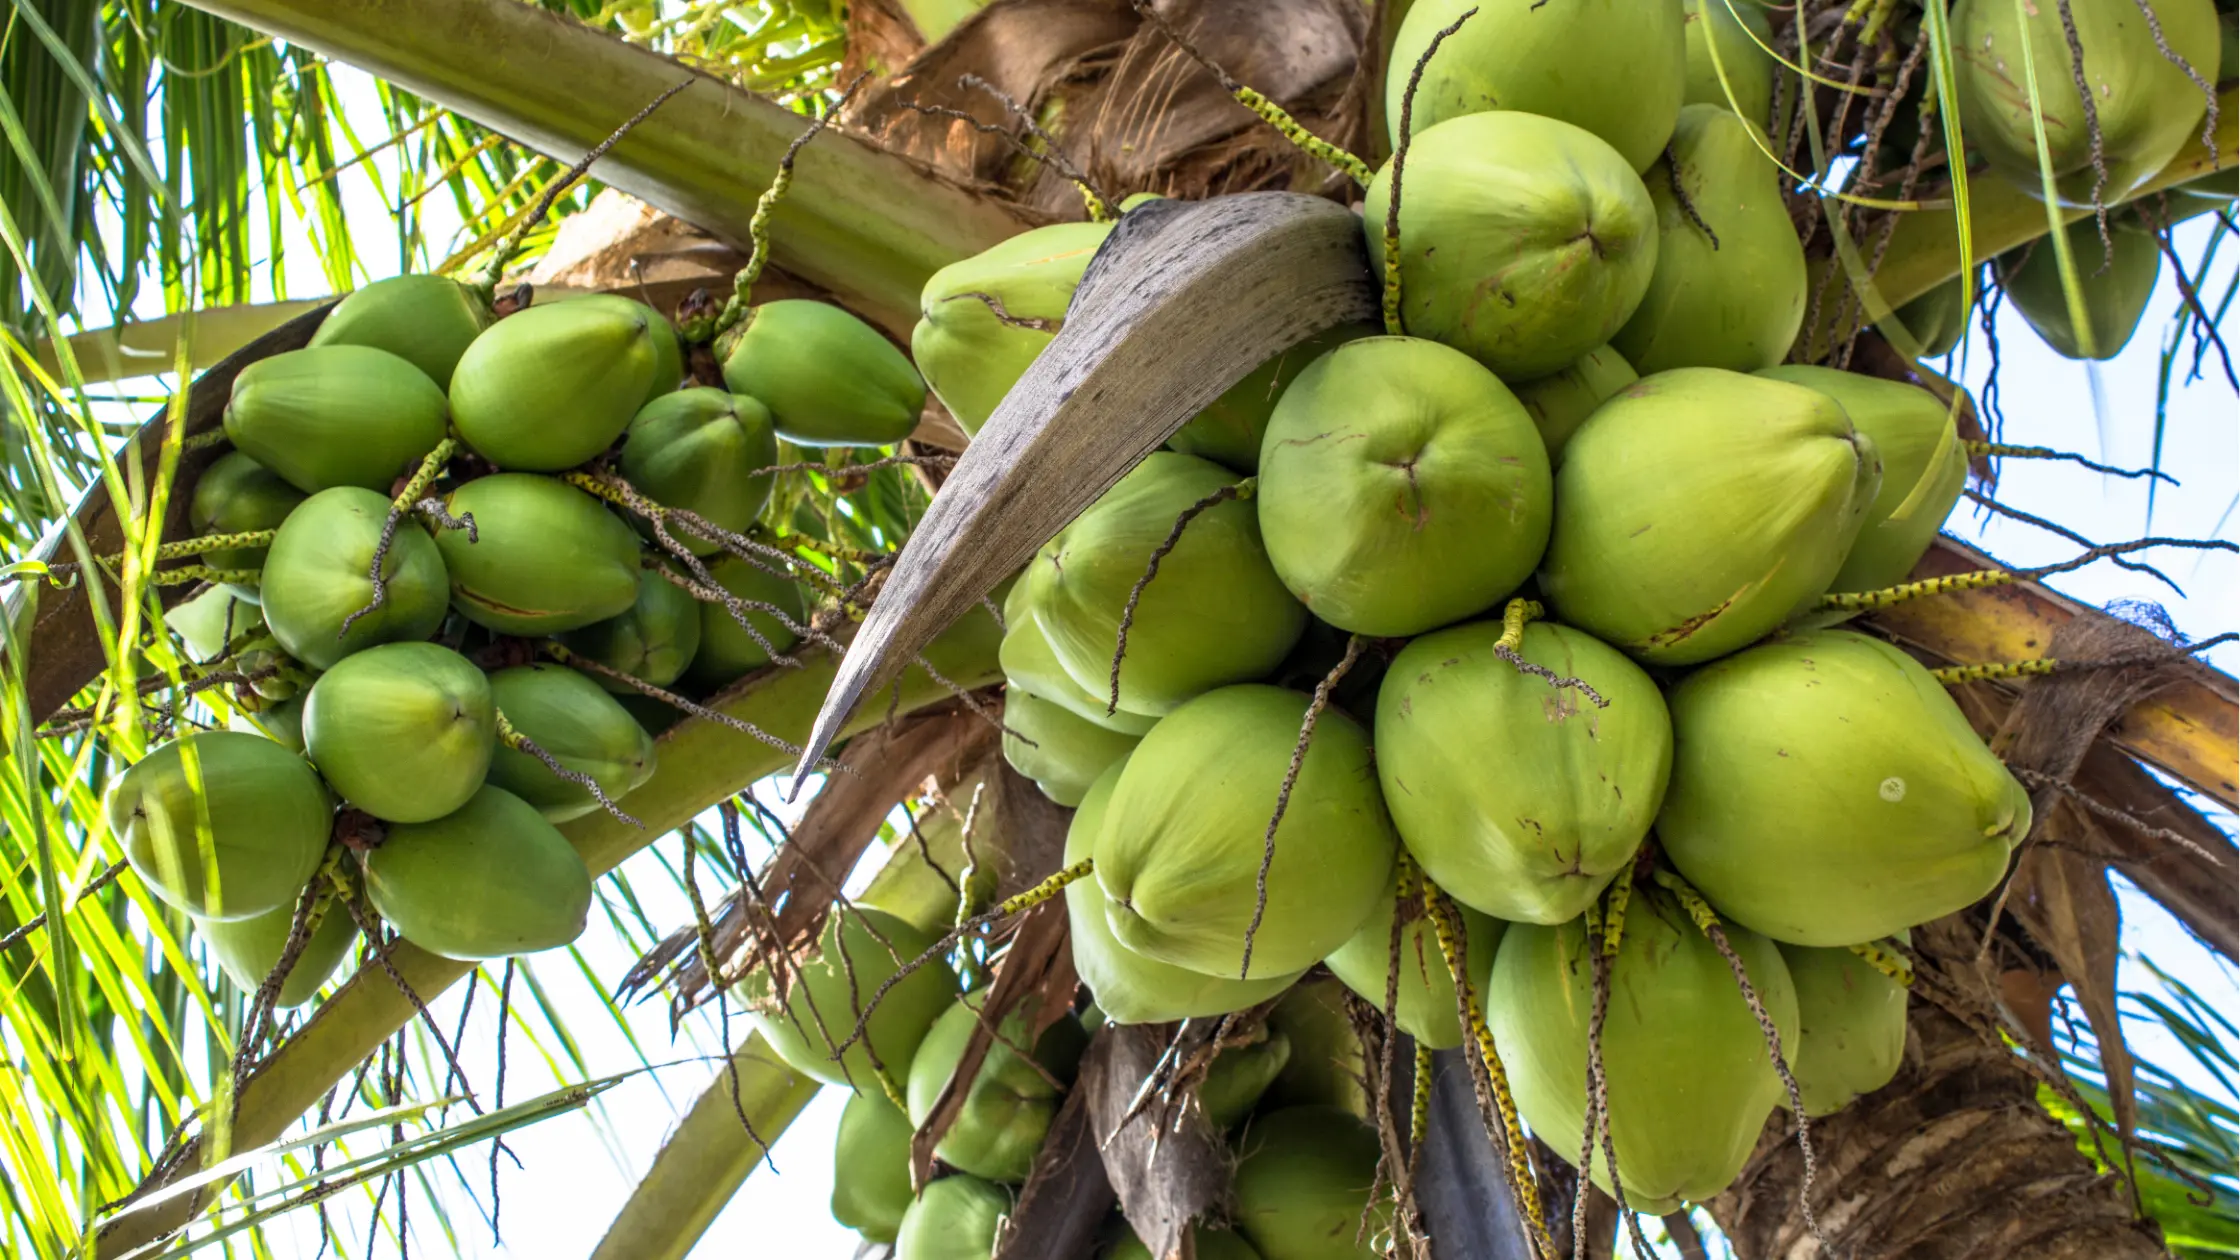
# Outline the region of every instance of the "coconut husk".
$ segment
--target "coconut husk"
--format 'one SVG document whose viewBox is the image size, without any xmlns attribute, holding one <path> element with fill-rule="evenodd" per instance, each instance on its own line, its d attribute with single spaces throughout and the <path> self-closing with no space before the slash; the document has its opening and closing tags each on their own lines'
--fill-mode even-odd
<svg viewBox="0 0 2240 1260">
<path fill-rule="evenodd" d="M 1105 1025 L 1092 1038 L 1074 1089 L 1087 1099 L 1092 1127 L 1108 1178 L 1131 1229 L 1158 1260 L 1188 1254 L 1192 1222 L 1225 1218 L 1234 1166 L 1231 1151 L 1197 1108 L 1185 1108 L 1170 1117 L 1157 1107 L 1138 1108 L 1139 1094 L 1158 1066 L 1176 1029 L 1171 1025 Z"/>
<path fill-rule="evenodd" d="M 1090 1255 L 1103 1222 L 1115 1203 L 1115 1195 L 1097 1152 L 1087 1092 L 1077 1088 L 1069 1092 L 1054 1120 L 1011 1215 L 1006 1219 L 992 1260 L 1059 1260 Z"/>
</svg>

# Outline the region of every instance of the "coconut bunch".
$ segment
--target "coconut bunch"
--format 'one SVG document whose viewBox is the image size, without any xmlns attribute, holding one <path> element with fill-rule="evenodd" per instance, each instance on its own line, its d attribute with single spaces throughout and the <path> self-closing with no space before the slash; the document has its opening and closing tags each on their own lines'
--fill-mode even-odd
<svg viewBox="0 0 2240 1260">
<path fill-rule="evenodd" d="M 925 390 L 905 355 L 852 315 L 822 303 L 780 300 L 752 308 L 716 342 L 722 388 L 687 382 L 685 344 L 664 316 L 638 301 L 608 295 L 527 305 L 501 317 L 481 291 L 439 276 L 379 281 L 340 302 L 304 348 L 258 360 L 237 376 L 223 422 L 230 448 L 191 486 L 191 518 L 221 587 L 173 616 L 207 658 L 227 658 L 244 676 L 234 729 L 189 733 L 159 747 L 115 783 L 107 807 L 133 866 L 163 899 L 192 915 L 230 979 L 252 992 L 286 959 L 281 1004 L 306 1001 L 334 970 L 369 911 L 414 945 L 460 960 L 510 956 L 565 945 L 584 928 L 591 873 L 555 825 L 603 809 L 633 823 L 618 804 L 656 771 L 654 735 L 694 702 L 783 657 L 807 636 L 814 595 L 761 527 L 783 441 L 794 446 L 892 445 L 915 426 Z"/>
</svg>

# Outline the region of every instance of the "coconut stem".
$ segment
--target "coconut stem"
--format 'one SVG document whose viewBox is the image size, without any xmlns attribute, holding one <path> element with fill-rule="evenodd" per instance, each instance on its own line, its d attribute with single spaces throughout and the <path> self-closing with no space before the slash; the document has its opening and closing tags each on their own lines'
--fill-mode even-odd
<svg viewBox="0 0 2240 1260">
<path fill-rule="evenodd" d="M 1437 32 L 1412 68 L 1404 93 L 1399 128 L 1399 139 L 1391 160 L 1390 194 L 1382 225 L 1383 275 L 1382 313 L 1386 332 L 1394 336 L 1406 336 L 1403 312 L 1399 221 L 1405 160 L 1413 135 L 1413 106 L 1424 73 L 1441 44 L 1479 12 L 1478 7 L 1471 7 L 1446 27 Z"/>
<path fill-rule="evenodd" d="M 1873 591 L 1825 595 L 1818 604 L 1821 609 L 1856 612 L 1880 610 L 1921 597 L 1993 587 L 2072 571 L 2102 559 L 2161 546 L 2240 552 L 2240 544 L 2218 539 L 2205 540 L 2163 537 L 2149 537 L 2122 543 L 2093 547 L 2070 560 L 2056 564 L 2021 570 L 1987 569 L 1921 580 Z"/>
<path fill-rule="evenodd" d="M 1167 536 L 1150 554 L 1144 572 L 1132 588 L 1122 610 L 1117 629 L 1115 649 L 1110 674 L 1107 716 L 1117 712 L 1121 666 L 1125 655 L 1128 636 L 1141 598 L 1158 571 L 1161 563 L 1178 545 L 1187 526 L 1202 513 L 1228 500 L 1250 497 L 1256 480 L 1248 478 L 1238 483 L 1222 486 L 1184 509 L 1177 517 Z"/>
<path fill-rule="evenodd" d="M 734 288 L 710 326 L 692 328 L 686 339 L 697 344 L 712 340 L 714 335 L 735 326 L 745 315 L 751 301 L 752 289 L 766 266 L 770 253 L 770 219 L 790 189 L 798 154 L 844 108 L 870 74 L 862 72 L 852 80 L 829 110 L 815 118 L 806 130 L 794 139 L 781 157 L 770 185 L 759 197 L 749 225 L 750 250 L 747 264 L 734 276 Z"/>
<path fill-rule="evenodd" d="M 2155 479 L 2177 486 L 2178 480 L 2158 469 L 2123 469 L 2099 463 L 2076 454 L 2039 446 L 2019 445 L 1977 440 L 1964 440 L 1961 445 L 1970 457 L 1988 457 L 2041 459 L 2075 463 L 2096 472 L 2128 479 Z"/>
<path fill-rule="evenodd" d="M 2036 659 L 1949 667 L 1933 670 L 1931 675 L 1947 686 L 1976 682 L 1999 681 L 2048 675 L 2056 672 L 2062 662 L 2052 658 Z"/>
<path fill-rule="evenodd" d="M 1098 189 L 1088 175 L 1066 155 L 1054 137 L 1038 123 L 1022 103 L 978 75 L 966 74 L 959 78 L 959 85 L 978 90 L 998 101 L 1044 148 L 1031 148 L 1005 127 L 983 121 L 960 109 L 908 101 L 903 106 L 916 112 L 961 122 L 978 132 L 1000 138 L 1023 158 L 1056 172 L 1075 186 L 1081 196 L 1090 222 L 1108 223 L 1116 218 L 1109 199 Z"/>
<path fill-rule="evenodd" d="M 1867 942 L 1848 946 L 1849 951 L 1865 961 L 1876 970 L 1902 986 L 1911 988 L 1915 976 L 1910 964 L 1902 955 L 1884 947 L 1880 942 Z"/>
<path fill-rule="evenodd" d="M 1417 1040 L 1414 1044 L 1413 1082 L 1410 1121 L 1410 1160 L 1411 1172 L 1420 1161 L 1429 1123 L 1431 1091 L 1435 1067 L 1431 1047 Z"/>
<path fill-rule="evenodd" d="M 1581 678 L 1559 675 L 1547 667 L 1525 660 L 1520 653 L 1523 631 L 1528 623 L 1541 617 L 1545 611 L 1538 602 L 1522 598 L 1510 600 L 1503 613 L 1503 631 L 1494 648 L 1494 654 L 1521 672 L 1541 678 L 1558 691 L 1566 689 L 1576 690 L 1597 708 L 1607 708 L 1609 702 L 1596 689 Z"/>
<path fill-rule="evenodd" d="M 770 746 L 798 756 L 802 750 L 795 745 L 751 723 L 706 707 L 599 662 L 580 655 L 555 642 L 545 641 L 539 645 L 544 652 L 560 663 L 621 682 L 640 692 L 689 714 L 745 733 Z M 847 768 L 828 757 L 819 762 L 819 768 L 829 770 Z"/>
<path fill-rule="evenodd" d="M 619 808 L 589 774 L 566 767 L 551 753 L 514 727 L 503 711 L 495 711 L 497 741 L 505 747 L 532 756 L 558 777 L 585 788 L 602 808 L 612 816 L 630 826 L 642 829 L 643 823 Z"/>
<path fill-rule="evenodd" d="M 260 581 L 261 569 L 218 569 L 203 565 L 191 565 L 145 573 L 142 579 L 151 585 L 160 586 L 189 585 L 200 582 L 252 585 Z"/>
<path fill-rule="evenodd" d="M 983 873 L 974 841 L 987 782 L 984 778 L 975 785 L 960 828 L 960 845 L 965 863 L 958 882 L 958 902 L 953 921 L 954 927 L 961 932 L 981 910 L 984 904 Z M 968 939 L 960 950 L 963 988 L 969 993 L 986 980 L 984 962 L 971 948 L 971 943 Z"/>
<path fill-rule="evenodd" d="M 1624 1192 L 1615 1149 L 1602 1044 L 1610 997 L 1612 973 L 1622 938 L 1625 905 L 1630 897 L 1630 872 L 1616 881 L 1608 892 L 1609 908 L 1590 902 L 1585 915 L 1589 948 L 1592 997 L 1587 1039 L 1588 1105 L 1573 1208 L 1574 1260 L 1585 1260 L 1587 1253 L 1586 1213 L 1590 1195 L 1593 1154 L 1598 1135 L 1609 1174 L 1612 1193 L 1622 1219 L 1627 1223 L 1637 1256 L 1644 1260 L 1657 1255 L 1642 1235 L 1637 1214 L 1632 1210 Z"/>
<path fill-rule="evenodd" d="M 1268 896 L 1268 881 L 1275 851 L 1276 834 L 1285 813 L 1308 751 L 1313 733 L 1336 685 L 1347 675 L 1358 660 L 1364 643 L 1362 635 L 1350 635 L 1344 656 L 1318 684 L 1307 708 L 1264 837 L 1263 853 L 1256 874 L 1256 900 L 1253 914 L 1244 934 L 1239 979 L 1248 979 L 1255 938 L 1264 917 Z M 1398 922 L 1399 909 L 1396 901 L 1394 920 Z"/>
<path fill-rule="evenodd" d="M 729 1087 L 735 1114 L 747 1136 L 767 1160 L 770 1149 L 746 1114 L 740 1097 L 737 1065 L 730 1041 L 727 989 L 713 944 L 713 928 L 695 874 L 697 840 L 696 829 L 686 828 L 679 831 L 683 844 L 681 881 L 694 916 L 696 951 L 718 1002 Z M 726 829 L 735 831 L 738 825 L 736 807 L 728 797 L 719 806 Z"/>
<path fill-rule="evenodd" d="M 387 595 L 386 564 L 402 518 L 423 502 L 423 498 L 458 447 L 457 439 L 446 436 L 429 451 L 399 491 L 392 499 L 369 566 L 369 576 L 372 592 L 368 603 L 345 617 L 336 636 L 342 639 L 359 619 L 376 611 L 384 605 Z M 458 518 L 452 518 L 439 501 L 429 499 L 439 524 L 446 528 L 466 528 L 471 541 L 480 541 L 471 513 Z"/>
<path fill-rule="evenodd" d="M 154 559 L 158 561 L 183 558 L 209 551 L 243 549 L 269 546 L 277 533 L 277 528 L 253 531 L 208 535 L 165 543 L 157 548 Z M 119 563 L 123 559 L 122 553 L 103 557 L 104 562 Z"/>
</svg>

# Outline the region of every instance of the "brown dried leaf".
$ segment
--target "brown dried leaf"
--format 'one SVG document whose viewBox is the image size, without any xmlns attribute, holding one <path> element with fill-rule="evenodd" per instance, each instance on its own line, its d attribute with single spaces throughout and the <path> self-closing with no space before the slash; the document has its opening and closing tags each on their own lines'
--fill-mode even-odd
<svg viewBox="0 0 2240 1260">
<path fill-rule="evenodd" d="M 1233 1170 L 1233 1158 L 1221 1137 L 1210 1128 L 1199 1109 L 1191 1108 L 1163 1126 L 1155 1109 L 1127 1119 L 1137 1095 L 1166 1050 L 1173 1025 L 1105 1025 L 1092 1038 L 1075 1089 L 1086 1096 L 1105 1171 L 1130 1226 L 1154 1257 L 1166 1260 L 1187 1245 L 1192 1221 L 1220 1218 L 1226 1212 Z"/>
</svg>

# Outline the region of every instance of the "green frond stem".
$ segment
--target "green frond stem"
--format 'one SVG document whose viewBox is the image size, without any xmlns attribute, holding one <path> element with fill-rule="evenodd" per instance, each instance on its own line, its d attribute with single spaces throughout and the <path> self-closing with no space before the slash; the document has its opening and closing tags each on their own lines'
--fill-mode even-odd
<svg viewBox="0 0 2240 1260">
<path fill-rule="evenodd" d="M 203 565 L 192 565 L 146 573 L 143 580 L 152 585 L 161 586 L 191 585 L 202 582 L 225 584 L 255 585 L 261 579 L 261 569 L 223 570 Z"/>
<path fill-rule="evenodd" d="M 1414 1057 L 1410 1123 L 1410 1141 L 1413 1148 L 1420 1150 L 1428 1130 L 1432 1082 L 1435 1070 L 1432 1049 L 1419 1040 L 1414 1043 Z M 1411 1170 L 1416 1160 L 1411 1157 Z"/>
<path fill-rule="evenodd" d="M 744 316 L 751 302 L 752 289 L 767 265 L 771 251 L 770 226 L 772 215 L 791 189 L 797 159 L 801 149 L 820 134 L 868 76 L 860 73 L 830 109 L 816 117 L 789 145 L 781 157 L 769 187 L 758 197 L 749 225 L 749 256 L 746 265 L 734 276 L 734 289 L 710 325 L 687 330 L 687 340 L 697 344 L 711 341 L 715 335 L 736 325 Z"/>
<path fill-rule="evenodd" d="M 992 912 L 980 917 L 981 921 L 992 922 L 1016 914 L 1053 899 L 1073 883 L 1094 873 L 1094 858 L 1084 859 L 1059 871 L 1036 885 L 998 904 Z"/>
<path fill-rule="evenodd" d="M 1932 674 L 1939 682 L 1949 686 L 1977 682 L 2001 681 L 2050 675 L 2058 671 L 2062 663 L 2052 658 L 2026 660 L 1948 667 L 1931 670 Z"/>
<path fill-rule="evenodd" d="M 1284 109 L 1255 89 L 1238 83 L 1230 88 L 1231 95 L 1281 134 L 1296 147 L 1340 171 L 1365 189 L 1376 173 L 1365 160 L 1313 134 Z"/>
<path fill-rule="evenodd" d="M 1914 973 L 1911 965 L 1903 955 L 1885 946 L 1880 942 L 1866 942 L 1848 946 L 1849 951 L 1866 962 L 1876 970 L 1902 986 L 1910 988 L 1914 981 Z"/>
<path fill-rule="evenodd" d="M 459 443 L 456 437 L 446 436 L 425 456 L 400 491 L 391 500 L 391 514 L 401 514 L 411 511 L 424 496 L 458 449 Z"/>
</svg>

